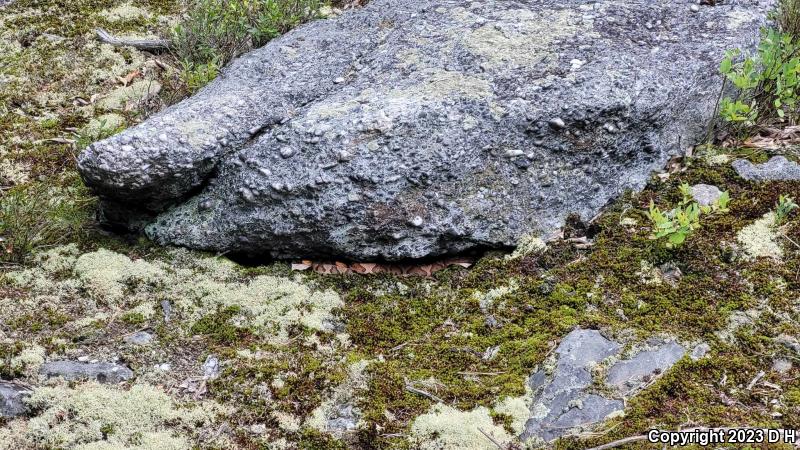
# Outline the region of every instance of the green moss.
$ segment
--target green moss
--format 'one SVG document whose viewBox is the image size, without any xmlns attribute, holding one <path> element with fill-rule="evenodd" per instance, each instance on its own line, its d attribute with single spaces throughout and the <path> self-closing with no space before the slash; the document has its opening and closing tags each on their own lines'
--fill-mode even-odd
<svg viewBox="0 0 800 450">
<path fill-rule="evenodd" d="M 244 341 L 247 337 L 251 334 L 248 329 L 237 326 L 232 323 L 232 319 L 242 313 L 241 307 L 235 306 L 220 308 L 217 312 L 205 316 L 196 322 L 191 328 L 191 332 L 209 337 L 214 342 L 220 344 L 232 344 Z"/>
</svg>

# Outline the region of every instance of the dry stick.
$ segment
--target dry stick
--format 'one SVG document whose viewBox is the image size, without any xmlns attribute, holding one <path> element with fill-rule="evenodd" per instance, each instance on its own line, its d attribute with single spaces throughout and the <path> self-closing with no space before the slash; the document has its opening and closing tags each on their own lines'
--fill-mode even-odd
<svg viewBox="0 0 800 450">
<path fill-rule="evenodd" d="M 406 390 L 412 393 L 423 396 L 440 403 L 447 403 L 437 396 L 428 392 L 414 387 L 407 383 L 405 387 Z"/>
<path fill-rule="evenodd" d="M 479 426 L 478 429 L 482 434 L 499 448 L 499 449 L 503 450 L 507 447 L 504 446 L 491 436 L 482 429 Z"/>
<path fill-rule="evenodd" d="M 169 49 L 169 41 L 161 39 L 132 39 L 120 38 L 112 35 L 102 28 L 95 29 L 95 31 L 99 40 L 104 43 L 114 46 L 129 46 L 139 50 L 154 52 L 165 51 Z"/>
<path fill-rule="evenodd" d="M 604 450 L 618 447 L 630 443 L 642 441 L 647 439 L 647 435 L 641 435 L 629 437 L 615 441 L 610 443 L 595 447 L 589 450 Z"/>
</svg>

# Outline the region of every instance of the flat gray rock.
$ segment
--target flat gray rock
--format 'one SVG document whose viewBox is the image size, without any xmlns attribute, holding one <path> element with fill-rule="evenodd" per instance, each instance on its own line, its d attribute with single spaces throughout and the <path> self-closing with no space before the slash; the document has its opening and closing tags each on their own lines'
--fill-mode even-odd
<svg viewBox="0 0 800 450">
<path fill-rule="evenodd" d="M 145 331 L 141 331 L 128 335 L 123 338 L 124 342 L 133 345 L 142 346 L 149 345 L 153 340 L 153 335 Z"/>
<path fill-rule="evenodd" d="M 70 361 L 52 361 L 44 364 L 40 369 L 40 373 L 48 377 L 61 377 L 67 380 L 93 380 L 103 383 L 116 384 L 133 378 L 134 374 L 129 368 L 117 364 L 101 362 L 102 363 L 89 363 Z"/>
<path fill-rule="evenodd" d="M 557 360 L 555 368 L 547 383 L 545 374 L 541 372 L 534 374 L 529 382 L 536 394 L 531 410 L 531 417 L 526 424 L 524 432 L 520 438 L 524 441 L 535 437 L 548 442 L 568 432 L 570 428 L 597 423 L 613 412 L 622 410 L 624 405 L 621 399 L 609 399 L 585 392 L 592 384 L 591 368 L 611 356 L 617 355 L 621 348 L 618 344 L 603 337 L 598 331 L 576 329 L 567 335 L 556 350 Z"/>
<path fill-rule="evenodd" d="M 32 393 L 28 388 L 16 383 L 5 381 L 0 381 L 0 418 L 10 418 L 19 416 L 25 414 L 28 409 L 23 400 Z"/>
<path fill-rule="evenodd" d="M 639 352 L 629 360 L 622 360 L 613 365 L 609 371 L 606 381 L 608 385 L 617 388 L 619 393 L 626 396 L 634 392 L 671 367 L 686 354 L 686 349 L 675 342 L 669 342 L 650 350 Z"/>
<path fill-rule="evenodd" d="M 605 379 L 595 380 L 591 370 L 608 358 L 619 356 L 623 346 L 602 336 L 598 331 L 577 329 L 564 337 L 556 351 L 556 365 L 549 373 L 543 370 L 533 374 L 528 382 L 534 393 L 530 417 L 520 438 L 524 442 L 548 442 L 577 430 L 586 430 L 602 422 L 610 415 L 624 411 L 624 399 L 634 394 L 648 382 L 666 371 L 687 352 L 683 347 L 673 342 L 662 342 L 646 350 L 638 352 L 629 359 L 617 361 L 611 366 Z M 596 382 L 610 386 L 615 394 L 602 393 L 593 388 Z"/>
<path fill-rule="evenodd" d="M 734 161 L 732 165 L 739 176 L 747 180 L 756 181 L 796 181 L 800 180 L 800 165 L 782 156 L 774 156 L 765 163 L 757 165 L 742 159 Z"/>
<path fill-rule="evenodd" d="M 208 250 L 284 258 L 332 256 L 357 260 L 419 258 L 482 248 L 514 246 L 523 234 L 553 232 L 572 211 L 587 220 L 626 189 L 641 189 L 652 171 L 705 135 L 719 93 L 718 64 L 727 48 L 753 46 L 773 0 L 732 0 L 690 12 L 685 0 L 531 0 L 527 1 L 419 0 L 372 0 L 366 7 L 305 25 L 234 61 L 218 78 L 198 94 L 109 139 L 93 144 L 79 156 L 79 168 L 87 184 L 100 196 L 105 221 L 142 231 L 158 242 Z"/>
<path fill-rule="evenodd" d="M 722 193 L 718 187 L 712 185 L 698 184 L 691 187 L 691 193 L 694 200 L 701 206 L 709 206 L 715 203 L 720 197 Z"/>
</svg>

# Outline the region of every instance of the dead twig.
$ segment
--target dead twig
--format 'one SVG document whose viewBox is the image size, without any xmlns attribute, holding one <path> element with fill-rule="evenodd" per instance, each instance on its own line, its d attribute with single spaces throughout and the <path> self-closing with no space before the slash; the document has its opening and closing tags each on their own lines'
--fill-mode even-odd
<svg viewBox="0 0 800 450">
<path fill-rule="evenodd" d="M 101 27 L 95 30 L 98 39 L 102 42 L 114 46 L 129 46 L 142 51 L 159 52 L 169 50 L 169 41 L 161 39 L 130 39 L 117 37 L 112 35 Z"/>
<path fill-rule="evenodd" d="M 406 379 L 405 385 L 405 389 L 409 392 L 426 397 L 434 401 L 445 404 L 446 402 L 442 399 L 437 396 L 426 391 L 415 387 Z"/>
<path fill-rule="evenodd" d="M 746 390 L 750 391 L 765 375 L 765 371 L 761 370 L 755 376 L 750 382 L 747 387 Z"/>
<path fill-rule="evenodd" d="M 595 447 L 589 450 L 604 450 L 619 447 L 630 443 L 642 441 L 647 439 L 647 435 L 639 435 L 625 438 L 615 441 L 599 446 Z"/>
<path fill-rule="evenodd" d="M 506 446 L 505 446 L 500 443 L 494 438 L 479 427 L 478 426 L 478 430 L 489 440 L 499 448 L 499 449 L 504 450 L 506 449 Z"/>
</svg>

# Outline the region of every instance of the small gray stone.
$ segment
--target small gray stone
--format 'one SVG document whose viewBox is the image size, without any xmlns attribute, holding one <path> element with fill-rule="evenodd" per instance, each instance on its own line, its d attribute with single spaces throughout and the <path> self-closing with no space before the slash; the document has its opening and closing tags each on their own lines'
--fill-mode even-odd
<svg viewBox="0 0 800 450">
<path fill-rule="evenodd" d="M 333 432 L 343 432 L 353 430 L 357 427 L 358 419 L 359 421 L 360 411 L 351 404 L 338 405 L 334 410 L 333 417 L 329 417 L 327 421 L 327 429 Z"/>
<path fill-rule="evenodd" d="M 282 147 L 280 150 L 280 155 L 284 158 L 288 158 L 292 157 L 295 153 L 294 149 L 290 147 Z"/>
<path fill-rule="evenodd" d="M 205 379 L 210 380 L 216 379 L 220 373 L 220 364 L 219 359 L 213 354 L 208 356 L 202 367 L 203 367 L 204 375 L 203 375 Z"/>
<path fill-rule="evenodd" d="M 722 193 L 716 186 L 703 184 L 698 184 L 691 187 L 691 192 L 692 196 L 697 203 L 702 206 L 709 206 L 715 203 L 720 197 Z"/>
<path fill-rule="evenodd" d="M 662 345 L 652 350 L 642 351 L 635 355 L 631 359 L 618 361 L 609 371 L 606 381 L 608 385 L 616 387 L 620 394 L 627 396 L 644 386 L 655 376 L 662 374 L 684 356 L 686 350 L 680 345 L 674 342 L 670 342 Z"/>
<path fill-rule="evenodd" d="M 566 127 L 566 124 L 562 118 L 558 117 L 554 118 L 552 118 L 548 123 L 552 128 L 557 129 L 562 129 Z"/>
<path fill-rule="evenodd" d="M 31 394 L 30 389 L 17 383 L 5 381 L 0 381 L 0 418 L 10 418 L 19 416 L 26 413 L 27 407 L 24 402 L 25 398 Z"/>
<path fill-rule="evenodd" d="M 696 4 L 694 4 L 690 6 L 690 10 L 695 13 L 699 12 L 700 11 L 700 7 Z"/>
<path fill-rule="evenodd" d="M 734 161 L 732 165 L 739 176 L 747 180 L 754 181 L 795 181 L 800 180 L 800 166 L 796 162 L 790 161 L 783 156 L 775 156 L 765 163 L 756 165 L 746 160 L 741 159 Z"/>
<path fill-rule="evenodd" d="M 88 363 L 62 360 L 48 362 L 42 365 L 40 373 L 48 377 L 61 377 L 67 380 L 93 380 L 103 383 L 115 384 L 132 379 L 135 375 L 129 368 L 117 364 L 101 362 L 97 363 Z"/>
<path fill-rule="evenodd" d="M 142 346 L 147 345 L 151 343 L 153 339 L 153 335 L 147 332 L 141 331 L 124 337 L 123 340 L 129 344 Z"/>
<path fill-rule="evenodd" d="M 171 304 L 169 300 L 162 300 L 160 304 L 161 305 L 164 319 L 165 322 L 170 322 L 171 318 L 171 310 L 172 312 Z"/>
</svg>

